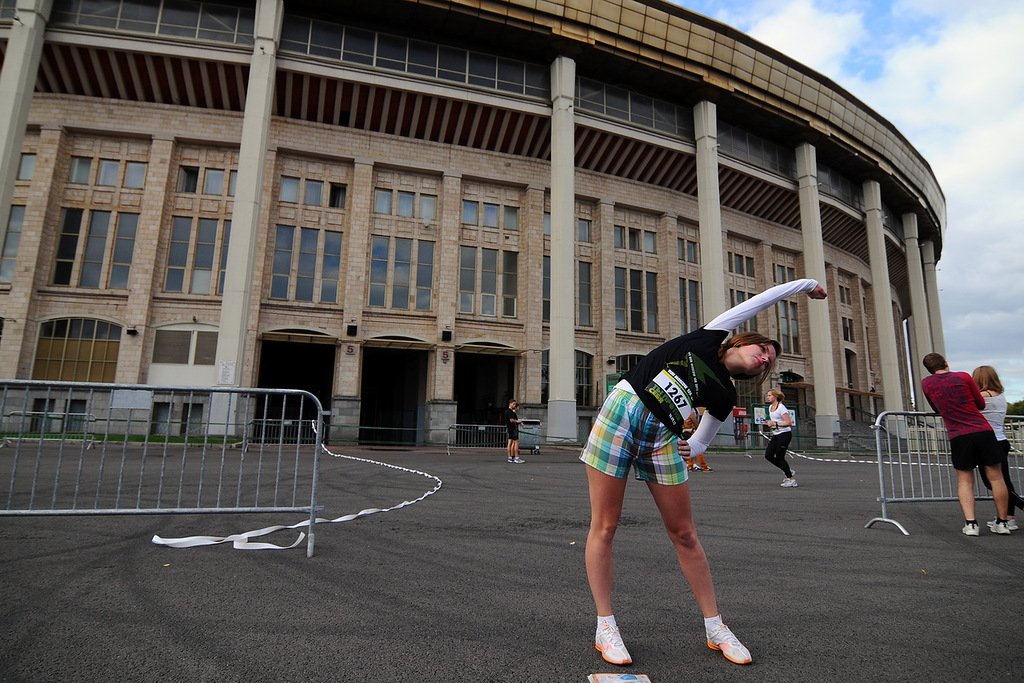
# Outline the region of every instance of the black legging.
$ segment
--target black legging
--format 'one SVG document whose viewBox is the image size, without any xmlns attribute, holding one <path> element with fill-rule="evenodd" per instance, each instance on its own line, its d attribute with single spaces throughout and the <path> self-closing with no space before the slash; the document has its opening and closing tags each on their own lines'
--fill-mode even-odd
<svg viewBox="0 0 1024 683">
<path fill-rule="evenodd" d="M 764 456 L 766 460 L 783 471 L 785 474 L 786 478 L 792 478 L 792 472 L 786 459 L 786 453 L 792 438 L 792 431 L 787 431 L 772 436 L 766 448 Z"/>
<path fill-rule="evenodd" d="M 1008 503 L 1008 514 L 1012 515 L 1014 506 L 1024 511 L 1024 499 L 1015 490 L 1009 472 L 1008 459 L 1010 448 L 1010 442 L 1007 440 L 1002 440 L 998 442 L 1004 453 L 1001 464 L 1002 473 L 1009 493 Z M 981 479 L 987 489 L 991 490 L 991 484 L 986 475 L 984 467 L 978 467 Z"/>
</svg>

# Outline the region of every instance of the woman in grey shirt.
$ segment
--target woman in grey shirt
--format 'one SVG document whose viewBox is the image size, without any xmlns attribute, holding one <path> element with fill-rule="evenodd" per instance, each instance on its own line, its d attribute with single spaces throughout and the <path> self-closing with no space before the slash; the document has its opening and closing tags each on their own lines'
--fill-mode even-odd
<svg viewBox="0 0 1024 683">
<path fill-rule="evenodd" d="M 1007 409 L 1007 400 L 1004 393 L 1004 388 L 995 369 L 991 366 L 983 365 L 973 370 L 972 377 L 985 400 L 985 407 L 981 412 L 992 427 L 999 445 L 1004 450 L 1001 467 L 1009 495 L 1007 515 L 1007 527 L 1012 531 L 1018 529 L 1018 524 L 1013 513 L 1014 507 L 1024 510 L 1024 500 L 1015 490 L 1010 476 L 1008 460 L 1010 443 L 1005 434 L 1004 426 Z M 982 480 L 986 487 L 991 490 L 991 485 L 983 470 L 979 468 Z M 992 527 L 994 522 L 989 521 L 988 526 Z"/>
</svg>

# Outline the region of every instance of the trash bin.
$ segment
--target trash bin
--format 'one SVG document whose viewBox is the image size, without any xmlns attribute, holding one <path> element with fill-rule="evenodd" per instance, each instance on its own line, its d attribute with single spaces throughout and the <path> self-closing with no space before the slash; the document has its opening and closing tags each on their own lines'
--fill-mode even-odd
<svg viewBox="0 0 1024 683">
<path fill-rule="evenodd" d="M 530 453 L 540 454 L 541 421 L 536 419 L 522 419 L 519 424 L 520 442 L 520 449 L 529 449 Z"/>
</svg>

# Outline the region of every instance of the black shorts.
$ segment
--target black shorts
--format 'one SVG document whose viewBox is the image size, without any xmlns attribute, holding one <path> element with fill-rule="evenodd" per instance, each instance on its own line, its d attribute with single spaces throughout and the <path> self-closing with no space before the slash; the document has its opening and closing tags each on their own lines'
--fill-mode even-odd
<svg viewBox="0 0 1024 683">
<path fill-rule="evenodd" d="M 1001 464 L 1003 457 L 1003 450 L 996 439 L 994 432 L 990 431 L 976 432 L 953 438 L 950 442 L 952 464 L 955 469 L 967 471 L 981 466 Z"/>
<path fill-rule="evenodd" d="M 519 431 L 517 426 L 508 426 L 507 431 L 508 439 L 512 441 L 519 440 Z"/>
</svg>

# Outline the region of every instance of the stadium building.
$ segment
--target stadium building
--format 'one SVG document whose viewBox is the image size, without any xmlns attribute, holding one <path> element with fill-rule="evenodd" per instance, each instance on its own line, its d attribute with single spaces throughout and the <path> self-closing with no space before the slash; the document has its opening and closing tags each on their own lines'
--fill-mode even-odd
<svg viewBox="0 0 1024 683">
<path fill-rule="evenodd" d="M 649 349 L 777 282 L 816 277 L 831 293 L 826 305 L 796 298 L 762 314 L 748 326 L 782 341 L 777 377 L 807 434 L 827 446 L 880 410 L 909 409 L 923 353 L 944 350 L 935 270 L 946 222 L 944 196 L 927 162 L 893 125 L 831 80 L 728 26 L 660 0 L 380 0 L 363 2 L 135 0 L 0 0 L 0 377 L 198 386 L 295 387 L 314 392 L 329 411 L 334 438 L 353 438 L 357 428 L 406 442 L 443 441 L 449 424 L 494 423 L 511 395 L 521 400 L 523 416 L 541 418 L 549 441 L 574 441 L 587 431 L 608 388 Z M 202 414 L 203 405 L 169 407 L 184 424 Z M 760 388 L 741 385 L 741 409 L 761 401 Z"/>
</svg>

